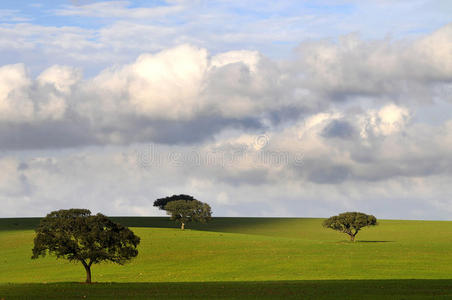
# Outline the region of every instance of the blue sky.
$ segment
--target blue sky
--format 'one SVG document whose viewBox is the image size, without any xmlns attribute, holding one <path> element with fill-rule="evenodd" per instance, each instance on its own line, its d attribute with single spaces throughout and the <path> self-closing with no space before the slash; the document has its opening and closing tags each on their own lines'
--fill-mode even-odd
<svg viewBox="0 0 452 300">
<path fill-rule="evenodd" d="M 162 215 L 151 204 L 154 199 L 173 194 L 190 194 L 210 204 L 216 216 L 293 216 L 324 217 L 348 210 L 359 210 L 384 218 L 427 219 L 448 219 L 452 211 L 452 51 L 452 2 L 419 0 L 405 1 L 376 0 L 372 1 L 183 1 L 7 1 L 0 3 L 0 200 L 4 208 L 0 216 L 41 216 L 54 209 L 82 207 L 112 215 Z"/>
<path fill-rule="evenodd" d="M 264 54 L 273 58 L 287 57 L 300 42 L 311 39 L 335 39 L 342 35 L 356 33 L 366 39 L 401 38 L 409 38 L 430 32 L 448 23 L 452 12 L 452 6 L 449 1 L 428 1 L 424 0 L 408 1 L 281 1 L 274 2 L 260 1 L 114 1 L 107 2 L 93 1 L 8 1 L 2 1 L 0 8 L 0 22 L 5 26 L 14 26 L 24 23 L 51 28 L 59 28 L 70 27 L 87 31 L 80 33 L 84 39 L 97 44 L 102 44 L 102 30 L 121 25 L 126 27 L 129 23 L 140 27 L 141 34 L 152 34 L 150 29 L 171 31 L 171 35 L 165 35 L 138 49 L 123 49 L 117 43 L 111 51 L 121 52 L 121 61 L 131 60 L 142 52 L 161 50 L 167 47 L 185 42 L 207 48 L 213 53 L 239 49 L 257 50 Z M 84 64 L 91 75 L 107 65 L 105 64 L 95 65 L 91 64 Z M 35 40 L 53 38 L 48 36 L 40 37 L 40 31 L 28 34 L 28 39 Z M 2 62 L 14 60 L 11 55 L 5 55 Z M 56 63 L 65 63 L 64 58 L 53 57 Z M 163 7 L 177 9 L 166 11 L 157 11 Z M 127 32 L 121 34 L 121 39 L 128 40 Z M 22 54 L 19 49 L 17 56 L 22 57 L 28 54 Z M 129 32 L 132 38 L 138 32 Z"/>
</svg>

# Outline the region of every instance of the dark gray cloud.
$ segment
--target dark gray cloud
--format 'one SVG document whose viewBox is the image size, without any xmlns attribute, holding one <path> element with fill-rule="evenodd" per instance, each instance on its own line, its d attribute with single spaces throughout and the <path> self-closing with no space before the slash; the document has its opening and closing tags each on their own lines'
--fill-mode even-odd
<svg viewBox="0 0 452 300">
<path fill-rule="evenodd" d="M 30 167 L 29 166 L 27 163 L 23 162 L 22 162 L 18 165 L 17 170 L 20 171 L 26 170 Z"/>
<path fill-rule="evenodd" d="M 103 143 L 95 138 L 95 131 L 87 124 L 83 122 L 71 122 L 67 120 L 59 121 L 46 121 L 35 123 L 0 123 L 0 149 L 5 150 L 49 149 L 56 148 L 64 148 L 79 147 L 91 145 L 100 145 Z"/>
<path fill-rule="evenodd" d="M 349 122 L 341 120 L 333 120 L 325 127 L 322 133 L 323 136 L 329 138 L 336 138 L 349 139 L 354 137 L 357 133 L 355 128 Z"/>
<path fill-rule="evenodd" d="M 322 164 L 320 161 L 315 164 L 311 165 L 308 174 L 308 180 L 316 183 L 323 184 L 334 184 L 344 182 L 349 176 L 351 172 L 347 166 L 339 165 Z M 306 167 L 309 164 L 305 164 Z"/>
<path fill-rule="evenodd" d="M 139 118 L 129 119 L 124 122 L 122 127 L 109 129 L 109 133 L 117 133 L 124 137 L 123 144 L 140 143 L 156 143 L 176 145 L 179 144 L 198 144 L 212 139 L 213 136 L 226 128 L 248 131 L 258 131 L 265 127 L 259 119 L 247 118 L 240 119 L 226 118 L 214 115 L 212 116 L 203 116 L 198 119 L 187 121 L 153 120 L 145 118 Z"/>
</svg>

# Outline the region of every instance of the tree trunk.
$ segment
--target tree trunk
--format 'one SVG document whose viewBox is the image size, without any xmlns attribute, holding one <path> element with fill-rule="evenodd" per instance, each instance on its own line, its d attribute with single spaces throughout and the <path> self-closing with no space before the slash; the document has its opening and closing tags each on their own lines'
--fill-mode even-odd
<svg viewBox="0 0 452 300">
<path fill-rule="evenodd" d="M 185 225 L 182 221 L 181 226 L 181 230 L 184 230 Z"/>
<path fill-rule="evenodd" d="M 89 283 L 91 283 L 91 270 L 90 268 L 92 263 L 91 261 L 88 265 L 84 260 L 81 260 L 82 263 L 86 271 L 86 281 L 84 282 Z"/>
<path fill-rule="evenodd" d="M 91 283 L 91 273 L 90 266 L 85 266 L 86 272 L 86 283 Z"/>
<path fill-rule="evenodd" d="M 355 239 L 355 235 L 351 234 L 350 237 L 350 238 L 353 243 Z"/>
</svg>

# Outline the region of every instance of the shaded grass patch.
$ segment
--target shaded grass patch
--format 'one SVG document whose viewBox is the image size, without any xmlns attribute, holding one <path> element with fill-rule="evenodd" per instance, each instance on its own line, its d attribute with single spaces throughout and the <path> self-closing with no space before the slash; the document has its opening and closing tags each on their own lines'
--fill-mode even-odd
<svg viewBox="0 0 452 300">
<path fill-rule="evenodd" d="M 327 280 L 315 281 L 269 281 L 255 282 L 251 281 L 241 282 L 194 282 L 130 283 L 100 283 L 89 285 L 77 283 L 23 284 L 0 284 L 0 297 L 7 299 L 128 299 L 261 299 L 364 299 L 413 299 L 452 299 L 452 280 Z"/>
</svg>

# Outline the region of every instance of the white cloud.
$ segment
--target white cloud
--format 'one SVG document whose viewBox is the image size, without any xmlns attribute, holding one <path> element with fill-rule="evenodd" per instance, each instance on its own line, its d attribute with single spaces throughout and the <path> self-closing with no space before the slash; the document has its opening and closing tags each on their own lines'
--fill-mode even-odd
<svg viewBox="0 0 452 300">
<path fill-rule="evenodd" d="M 431 33 L 432 34 L 422 38 L 414 44 L 414 58 L 418 60 L 420 65 L 421 64 L 431 72 L 425 75 L 419 73 L 420 67 L 418 71 L 416 67 L 411 66 L 410 70 L 412 71 L 414 76 L 418 76 L 422 77 L 427 75 L 433 79 L 431 80 L 452 80 L 452 24 L 451 23 Z"/>
<path fill-rule="evenodd" d="M 81 71 L 72 67 L 55 65 L 43 71 L 37 78 L 38 83 L 42 85 L 49 84 L 54 86 L 57 91 L 66 95 L 70 93 L 72 86 L 76 83 L 81 80 L 82 76 L 81 75 Z"/>
<path fill-rule="evenodd" d="M 5 122 L 9 122 L 18 124 L 39 121 L 48 121 L 60 119 L 64 116 L 71 92 L 71 87 L 81 79 L 81 75 L 79 71 L 73 68 L 60 66 L 53 66 L 43 71 L 35 81 L 31 79 L 23 64 L 17 64 L 15 65 L 7 65 L 0 68 L 0 121 Z"/>
<path fill-rule="evenodd" d="M 28 92 L 28 88 L 30 87 L 31 83 L 26 73 L 25 66 L 21 64 L 14 65 L 9 65 L 0 67 L 0 119 L 16 122 L 23 122 L 33 117 L 33 103 L 29 97 Z"/>
<path fill-rule="evenodd" d="M 425 101 L 432 101 L 434 95 L 430 90 L 429 83 L 452 80 L 451 64 L 452 60 L 452 41 L 451 36 L 452 24 L 448 24 L 430 35 L 412 40 L 395 40 L 367 41 L 354 34 L 341 37 L 337 42 L 331 41 L 314 41 L 302 43 L 299 47 L 299 64 L 294 68 L 305 71 L 308 75 L 303 77 L 300 83 L 322 93 L 331 95 L 340 100 L 348 97 L 359 96 L 365 96 L 370 97 L 386 95 L 390 97 L 400 97 L 402 92 L 414 100 Z"/>
<path fill-rule="evenodd" d="M 367 138 L 370 132 L 374 135 L 389 135 L 399 131 L 403 129 L 410 118 L 410 114 L 407 108 L 398 106 L 393 104 L 388 104 L 377 111 L 371 110 L 364 116 L 360 120 L 361 126 L 360 133 L 363 138 Z"/>
<path fill-rule="evenodd" d="M 207 67 L 207 52 L 203 49 L 199 49 L 185 45 L 167 51 L 163 51 L 155 55 L 141 55 L 134 64 L 126 68 L 124 71 L 130 74 L 120 76 L 128 80 L 128 92 L 130 99 L 130 104 L 135 108 L 137 113 L 149 115 L 157 118 L 160 117 L 174 119 L 179 119 L 192 118 L 198 107 L 204 106 L 199 97 Z"/>
<path fill-rule="evenodd" d="M 211 67 L 222 67 L 229 64 L 234 63 L 243 63 L 248 67 L 251 72 L 256 72 L 257 66 L 261 57 L 260 53 L 256 51 L 250 51 L 243 50 L 239 51 L 231 51 L 224 53 L 219 54 L 211 58 Z"/>
</svg>

